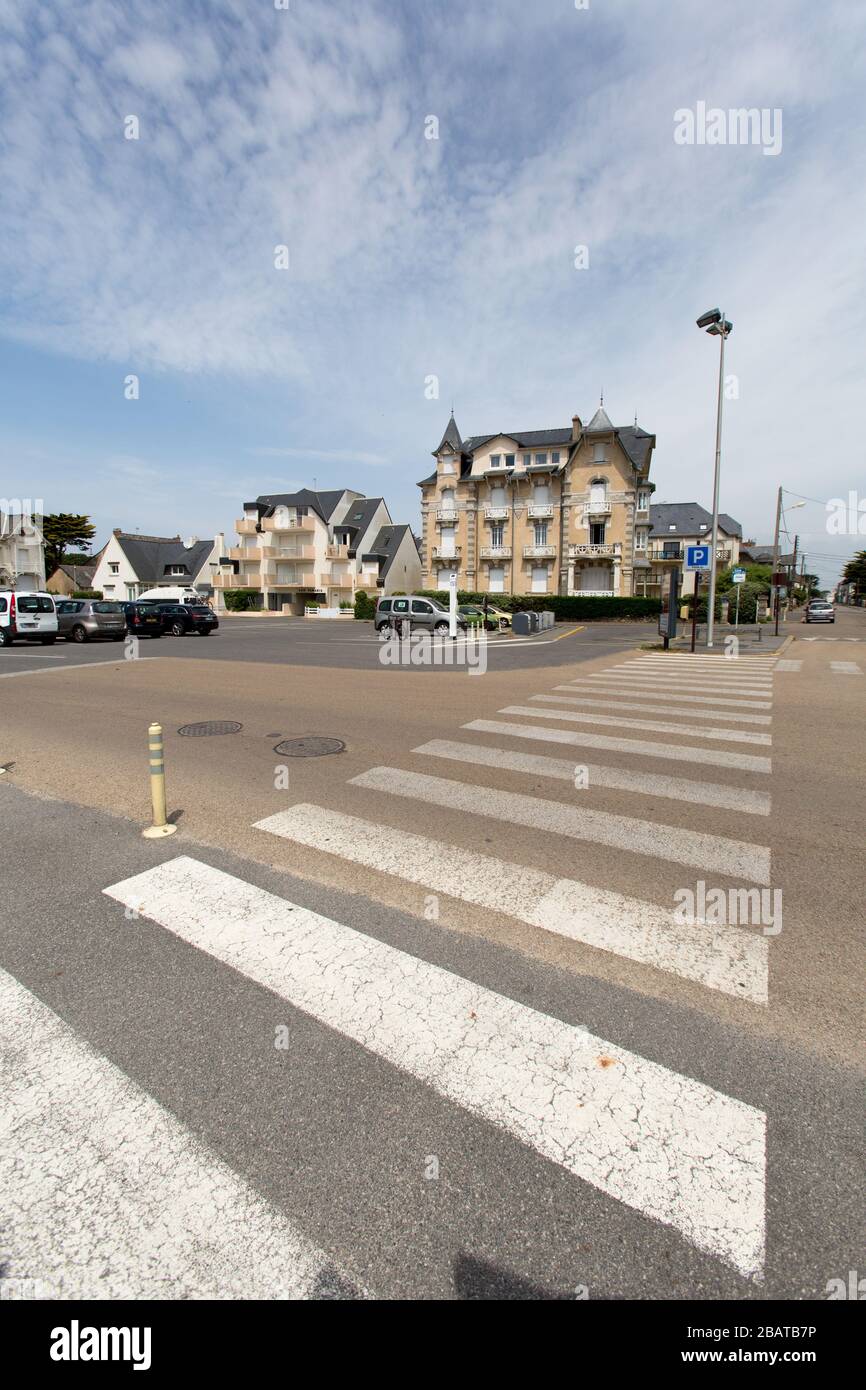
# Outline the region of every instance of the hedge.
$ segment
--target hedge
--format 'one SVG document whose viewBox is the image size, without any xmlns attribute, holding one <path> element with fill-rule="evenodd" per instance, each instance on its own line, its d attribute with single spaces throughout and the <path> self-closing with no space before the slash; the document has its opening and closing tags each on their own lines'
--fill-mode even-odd
<svg viewBox="0 0 866 1390">
<path fill-rule="evenodd" d="M 247 611 L 257 606 L 252 600 L 261 592 L 257 589 L 249 588 L 226 589 L 223 594 L 226 609 L 230 611 Z"/>
<path fill-rule="evenodd" d="M 459 604 L 482 604 L 486 596 L 491 605 L 507 611 L 553 611 L 557 621 L 600 621 L 621 619 L 646 620 L 654 618 L 661 610 L 660 600 L 654 598 L 634 597 L 589 597 L 540 594 L 520 596 L 505 594 L 492 595 L 474 592 L 460 591 L 457 596 Z M 355 618 L 370 619 L 375 616 L 375 599 L 360 591 L 356 595 Z M 433 599 L 447 607 L 449 600 L 448 591 L 418 591 L 419 595 Z"/>
<path fill-rule="evenodd" d="M 103 595 L 102 591 L 91 589 L 81 589 L 73 591 L 70 597 L 77 599 L 84 599 L 99 600 L 103 599 Z M 58 595 L 57 597 L 62 597 Z"/>
</svg>

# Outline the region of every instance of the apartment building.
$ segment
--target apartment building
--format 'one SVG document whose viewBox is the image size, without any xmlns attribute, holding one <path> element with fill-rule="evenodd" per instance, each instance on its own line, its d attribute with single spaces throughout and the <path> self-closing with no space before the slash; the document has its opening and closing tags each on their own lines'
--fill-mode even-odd
<svg viewBox="0 0 866 1390">
<path fill-rule="evenodd" d="M 648 479 L 656 436 L 637 426 L 613 426 L 602 403 L 587 426 L 575 415 L 570 427 L 490 434 L 462 439 L 452 414 L 439 446 L 433 451 L 436 470 L 421 482 L 423 587 L 445 589 L 452 573 L 457 575 L 458 589 L 491 593 L 627 596 L 640 591 L 639 578 L 649 567 L 646 552 L 652 484 Z"/>
<path fill-rule="evenodd" d="M 706 544 L 712 538 L 712 514 L 697 503 L 658 503 L 650 506 L 650 529 L 647 552 L 650 568 L 645 573 L 646 595 L 658 597 L 665 591 L 671 569 L 678 568 L 681 574 L 680 594 L 694 593 L 695 573 L 683 569 L 686 547 L 690 545 Z M 742 532 L 741 524 L 726 514 L 719 513 L 716 551 L 717 568 L 721 570 L 740 563 Z"/>
<path fill-rule="evenodd" d="M 421 568 L 417 546 L 409 525 L 394 525 L 383 498 L 368 498 L 353 490 L 314 491 L 304 488 L 294 493 L 261 496 L 243 505 L 243 516 L 236 521 L 238 544 L 222 552 L 215 586 L 218 608 L 224 606 L 222 596 L 227 589 L 253 589 L 253 605 L 270 611 L 303 613 L 306 606 L 315 604 L 334 609 L 353 600 L 357 591 L 392 593 L 395 589 L 410 592 L 420 586 Z"/>
<path fill-rule="evenodd" d="M 0 587 L 11 588 L 19 591 L 34 590 L 44 590 L 46 581 L 45 569 L 44 546 L 40 527 L 41 517 L 24 512 L 0 512 Z"/>
</svg>

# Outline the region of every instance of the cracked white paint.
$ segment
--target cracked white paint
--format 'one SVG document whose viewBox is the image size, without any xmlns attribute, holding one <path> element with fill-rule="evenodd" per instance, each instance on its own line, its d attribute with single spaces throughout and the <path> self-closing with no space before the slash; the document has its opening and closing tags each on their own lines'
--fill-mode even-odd
<svg viewBox="0 0 866 1390">
<path fill-rule="evenodd" d="M 581 763 L 586 768 L 589 786 L 610 788 L 633 793 L 738 811 L 750 814 L 769 815 L 771 808 L 771 794 L 749 789 L 656 774 L 642 773 L 600 764 Z M 434 739 L 413 749 L 415 753 L 477 765 L 507 769 L 574 783 L 576 760 L 558 758 L 442 739 Z"/>
<path fill-rule="evenodd" d="M 462 729 L 565 744 L 576 747 L 601 749 L 635 755 L 659 758 L 669 761 L 683 761 L 763 773 L 771 773 L 771 759 L 766 757 L 684 745 L 653 742 L 631 738 L 622 738 L 563 729 L 535 727 L 509 722 L 482 719 L 466 723 Z"/>
<path fill-rule="evenodd" d="M 421 836 L 309 804 L 301 804 L 263 820 L 255 827 L 465 902 L 515 918 L 527 924 L 757 1003 L 767 1003 L 768 942 L 760 933 L 729 926 L 686 925 L 675 920 L 674 913 L 640 900 Z"/>
<path fill-rule="evenodd" d="M 449 1100 L 496 1125 L 593 1186 L 651 1218 L 676 1228 L 692 1243 L 753 1277 L 762 1271 L 764 1241 L 765 1115 L 760 1111 L 603 1040 L 189 858 L 180 857 L 104 890 L 121 903 L 135 903 L 143 914 L 434 1089 Z M 315 808 L 299 807 L 302 816 Z"/>
<path fill-rule="evenodd" d="M 0 1258 L 9 1277 L 35 1278 L 50 1299 L 300 1299 L 310 1297 L 327 1268 L 325 1256 L 294 1230 L 286 1219 L 155 1101 L 7 973 L 0 970 L 0 1051 L 3 1101 L 0 1116 L 0 1183 L 4 1196 Z"/>
<path fill-rule="evenodd" d="M 543 694 L 531 696 L 532 700 L 553 704 L 559 704 L 573 707 L 608 708 L 614 707 L 618 710 L 630 710 L 648 713 L 671 714 L 670 708 L 665 705 L 656 706 L 641 700 L 626 701 L 618 698 L 614 703 L 605 697 L 597 698 Z M 678 717 L 682 719 L 701 719 L 716 718 L 736 722 L 767 726 L 771 725 L 772 716 L 734 711 L 717 708 L 676 710 Z"/>
<path fill-rule="evenodd" d="M 657 858 L 726 874 L 753 883 L 770 884 L 770 848 L 675 826 L 575 806 L 509 791 L 420 774 L 393 767 L 376 767 L 351 779 L 349 784 L 494 819 Z"/>
</svg>

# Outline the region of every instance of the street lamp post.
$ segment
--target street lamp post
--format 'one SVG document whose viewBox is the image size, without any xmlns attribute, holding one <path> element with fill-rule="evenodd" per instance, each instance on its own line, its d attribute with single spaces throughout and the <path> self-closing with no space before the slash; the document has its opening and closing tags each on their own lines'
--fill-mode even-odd
<svg viewBox="0 0 866 1390">
<path fill-rule="evenodd" d="M 697 326 L 707 331 L 711 335 L 720 337 L 720 353 L 717 410 L 713 502 L 712 541 L 708 605 L 707 638 L 707 647 L 712 649 L 714 634 L 714 615 L 716 584 L 721 445 L 724 391 L 724 367 L 725 343 L 732 330 L 732 323 L 726 319 L 720 310 L 716 308 L 705 313 L 697 321 Z"/>
</svg>

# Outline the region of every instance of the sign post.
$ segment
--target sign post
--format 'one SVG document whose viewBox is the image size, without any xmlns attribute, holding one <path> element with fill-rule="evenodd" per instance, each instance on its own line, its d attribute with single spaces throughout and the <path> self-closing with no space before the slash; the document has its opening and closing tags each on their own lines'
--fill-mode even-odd
<svg viewBox="0 0 866 1390">
<path fill-rule="evenodd" d="M 738 627 L 739 619 L 740 593 L 740 585 L 745 582 L 747 572 L 743 569 L 738 567 L 733 569 L 732 574 L 732 581 L 736 587 L 736 600 L 735 623 L 735 628 Z"/>
<path fill-rule="evenodd" d="M 452 571 L 449 577 L 449 635 L 452 640 L 456 640 L 457 634 L 457 573 Z"/>
<path fill-rule="evenodd" d="M 668 607 L 659 614 L 658 630 L 663 639 L 664 651 L 669 650 L 670 637 L 676 637 L 677 631 L 679 580 L 679 571 L 675 569 L 670 572 L 670 581 L 668 597 Z"/>
<path fill-rule="evenodd" d="M 683 571 L 695 573 L 695 579 L 693 599 L 692 622 L 691 652 L 695 652 L 696 640 L 697 614 L 701 573 L 709 571 L 711 566 L 711 545 L 687 545 Z"/>
</svg>

